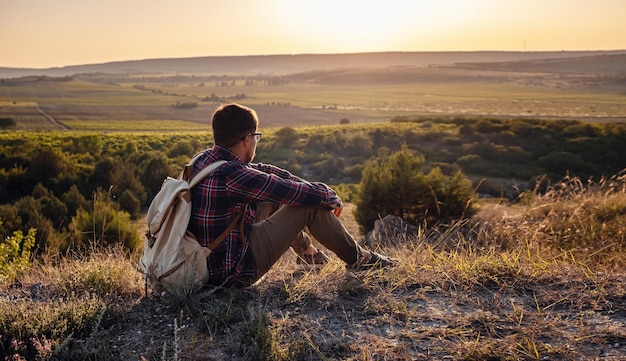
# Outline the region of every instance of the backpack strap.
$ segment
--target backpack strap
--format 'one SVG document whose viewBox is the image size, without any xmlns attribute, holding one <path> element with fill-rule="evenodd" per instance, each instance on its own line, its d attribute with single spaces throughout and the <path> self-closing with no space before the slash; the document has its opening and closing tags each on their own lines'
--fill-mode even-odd
<svg viewBox="0 0 626 361">
<path fill-rule="evenodd" d="M 242 211 L 238 213 L 238 214 L 229 225 L 216 239 L 212 241 L 208 244 L 208 248 L 212 251 L 224 240 L 233 229 L 238 222 L 242 219 L 248 205 L 246 205 Z M 243 227 L 243 222 L 241 222 L 240 230 L 240 234 L 243 240 L 246 241 L 246 238 L 242 231 Z"/>
<path fill-rule="evenodd" d="M 200 152 L 196 154 L 195 154 L 190 161 L 186 164 L 181 172 L 178 177 L 178 179 L 184 180 L 188 182 L 191 180 L 193 172 L 193 164 L 200 158 L 203 153 L 204 152 Z"/>
<path fill-rule="evenodd" d="M 224 159 L 210 164 L 199 172 L 196 176 L 192 178 L 193 170 L 193 165 L 195 162 L 203 153 L 199 153 L 190 160 L 190 161 L 184 168 L 179 178 L 185 180 L 190 184 L 191 189 L 218 167 L 223 164 L 228 163 Z"/>
</svg>

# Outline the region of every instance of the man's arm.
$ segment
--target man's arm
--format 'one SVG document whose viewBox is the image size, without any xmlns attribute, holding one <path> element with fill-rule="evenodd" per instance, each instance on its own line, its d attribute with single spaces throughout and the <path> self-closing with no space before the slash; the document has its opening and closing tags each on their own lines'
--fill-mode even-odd
<svg viewBox="0 0 626 361">
<path fill-rule="evenodd" d="M 264 165 L 261 169 L 257 166 L 242 167 L 230 173 L 226 183 L 228 191 L 234 196 L 254 201 L 265 201 L 298 206 L 317 206 L 331 210 L 341 208 L 342 204 L 341 200 L 334 191 L 324 183 L 316 182 L 309 182 L 301 178 L 293 176 L 288 172 L 278 167 Z M 271 172 L 263 172 L 269 168 Z"/>
<path fill-rule="evenodd" d="M 306 180 L 300 177 L 294 175 L 288 171 L 284 169 L 270 164 L 257 163 L 253 163 L 249 166 L 258 170 L 268 174 L 273 174 L 281 178 L 285 179 L 289 179 L 293 181 L 300 182 L 307 182 Z"/>
</svg>

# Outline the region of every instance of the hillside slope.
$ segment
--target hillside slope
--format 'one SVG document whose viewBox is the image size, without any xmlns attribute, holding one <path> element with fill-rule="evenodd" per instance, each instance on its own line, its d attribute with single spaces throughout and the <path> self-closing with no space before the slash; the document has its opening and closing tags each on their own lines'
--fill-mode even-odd
<svg viewBox="0 0 626 361">
<path fill-rule="evenodd" d="M 436 65 L 448 65 L 461 62 L 466 63 L 525 61 L 533 60 L 571 58 L 575 57 L 618 54 L 624 54 L 626 51 L 574 51 L 552 52 L 510 52 L 479 51 L 475 52 L 391 52 L 336 54 L 257 55 L 243 56 L 221 56 L 186 58 L 132 60 L 95 64 L 74 65 L 56 68 L 36 69 L 0 67 L 0 79 L 33 75 L 65 76 L 83 73 L 125 73 L 130 74 L 153 73 L 193 73 L 216 74 L 287 74 L 322 69 L 329 69 L 347 67 L 423 66 Z"/>
</svg>

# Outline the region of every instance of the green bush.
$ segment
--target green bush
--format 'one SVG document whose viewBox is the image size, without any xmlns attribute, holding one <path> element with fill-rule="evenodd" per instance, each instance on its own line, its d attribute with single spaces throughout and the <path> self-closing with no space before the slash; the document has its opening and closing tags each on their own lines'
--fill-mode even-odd
<svg viewBox="0 0 626 361">
<path fill-rule="evenodd" d="M 11 282 L 31 264 L 31 251 L 35 243 L 36 230 L 31 228 L 26 236 L 19 230 L 14 232 L 12 236 L 6 237 L 0 244 L 0 284 Z M 0 226 L 2 223 L 0 220 Z"/>
<path fill-rule="evenodd" d="M 393 154 L 368 161 L 364 168 L 356 202 L 355 219 L 367 231 L 371 230 L 376 220 L 390 214 L 399 216 L 411 223 L 432 225 L 438 222 L 453 218 L 470 216 L 474 211 L 471 201 L 475 198 L 476 194 L 469 179 L 459 171 L 450 177 L 445 176 L 437 166 L 427 174 L 423 173 L 422 168 L 425 162 L 423 157 L 413 155 L 405 144 L 401 150 Z"/>
<path fill-rule="evenodd" d="M 4 118 L 0 118 L 0 129 L 6 129 L 15 128 L 17 124 L 15 120 L 13 118 L 3 117 Z"/>
<path fill-rule="evenodd" d="M 555 178 L 563 174 L 569 173 L 573 175 L 578 176 L 584 179 L 589 177 L 589 175 L 596 173 L 596 166 L 590 162 L 584 161 L 580 155 L 578 155 L 563 151 L 555 151 L 539 158 L 537 164 L 545 169 L 547 173 L 552 174 Z"/>
<path fill-rule="evenodd" d="M 284 148 L 291 148 L 299 139 L 299 134 L 294 128 L 290 127 L 284 127 L 275 132 L 276 138 L 276 143 Z"/>
<path fill-rule="evenodd" d="M 109 199 L 106 193 L 99 192 L 95 195 L 93 208 L 90 210 L 79 209 L 76 215 L 72 220 L 69 226 L 69 239 L 71 244 L 64 246 L 76 249 L 88 250 L 94 248 L 98 248 L 107 247 L 120 244 L 127 250 L 132 251 L 136 249 L 140 243 L 137 227 L 131 222 L 131 218 L 128 212 L 119 210 L 119 205 Z"/>
</svg>

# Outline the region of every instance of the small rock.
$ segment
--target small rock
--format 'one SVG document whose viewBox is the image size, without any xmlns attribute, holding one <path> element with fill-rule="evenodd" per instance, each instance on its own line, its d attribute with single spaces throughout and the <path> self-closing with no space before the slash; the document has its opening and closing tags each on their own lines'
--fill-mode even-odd
<svg viewBox="0 0 626 361">
<path fill-rule="evenodd" d="M 401 217 L 393 215 L 388 215 L 383 218 L 375 221 L 373 230 L 368 233 L 366 239 L 366 245 L 371 248 L 374 248 L 378 245 L 395 245 L 400 240 L 409 236 L 414 236 L 418 234 L 419 228 L 403 220 Z"/>
<path fill-rule="evenodd" d="M 34 283 L 30 288 L 31 299 L 32 298 L 37 298 L 41 290 L 42 286 L 40 283 Z"/>
</svg>

